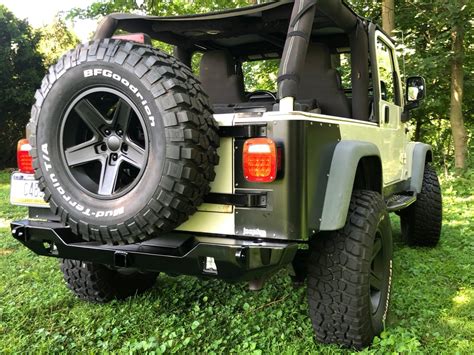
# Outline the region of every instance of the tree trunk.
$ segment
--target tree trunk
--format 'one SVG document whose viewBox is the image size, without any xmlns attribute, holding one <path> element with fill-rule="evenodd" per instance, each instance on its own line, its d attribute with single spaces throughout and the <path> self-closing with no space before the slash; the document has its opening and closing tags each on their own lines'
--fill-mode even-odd
<svg viewBox="0 0 474 355">
<path fill-rule="evenodd" d="M 382 0 L 382 26 L 385 32 L 386 32 L 390 35 L 392 35 L 395 28 L 395 9 L 394 0 Z"/>
<path fill-rule="evenodd" d="M 458 172 L 462 172 L 466 167 L 467 141 L 467 134 L 464 122 L 462 108 L 464 89 L 464 71 L 463 67 L 464 57 L 464 28 L 460 25 L 455 25 L 452 31 L 453 49 L 453 53 L 454 53 L 451 65 L 451 96 L 450 119 L 454 143 L 455 155 L 455 167 Z"/>
</svg>

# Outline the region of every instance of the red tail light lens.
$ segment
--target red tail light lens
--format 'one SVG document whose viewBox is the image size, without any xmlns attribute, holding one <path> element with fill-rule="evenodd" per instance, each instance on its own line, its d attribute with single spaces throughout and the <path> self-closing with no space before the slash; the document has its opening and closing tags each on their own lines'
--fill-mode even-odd
<svg viewBox="0 0 474 355">
<path fill-rule="evenodd" d="M 276 179 L 277 169 L 277 149 L 273 140 L 266 138 L 254 138 L 246 141 L 243 148 L 243 167 L 245 179 L 250 182 L 256 182 L 267 183 L 272 182 Z"/>
<path fill-rule="evenodd" d="M 25 173 L 31 174 L 34 173 L 33 164 L 32 158 L 30 154 L 31 149 L 31 145 L 29 143 L 27 139 L 22 139 L 18 141 L 17 150 L 17 161 L 18 167 L 20 172 Z"/>
</svg>

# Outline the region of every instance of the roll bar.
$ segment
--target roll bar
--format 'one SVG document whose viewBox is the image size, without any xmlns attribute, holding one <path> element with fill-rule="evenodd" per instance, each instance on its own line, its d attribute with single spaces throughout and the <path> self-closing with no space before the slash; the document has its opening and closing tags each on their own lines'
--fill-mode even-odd
<svg viewBox="0 0 474 355">
<path fill-rule="evenodd" d="M 288 12 L 293 6 L 278 76 L 278 98 L 280 102 L 280 111 L 292 111 L 294 107 L 294 101 L 297 95 L 300 78 L 312 33 L 315 19 L 322 15 L 347 34 L 350 42 L 352 57 L 352 118 L 362 120 L 367 120 L 369 116 L 368 90 L 369 86 L 368 61 L 368 47 L 367 24 L 366 20 L 360 17 L 342 0 L 283 0 L 241 9 L 233 9 L 218 13 L 169 17 L 154 17 L 129 14 L 112 14 L 105 17 L 100 23 L 94 36 L 95 40 L 112 37 L 118 27 L 130 31 L 140 28 L 140 31 L 152 35 L 154 31 L 154 21 L 159 21 L 163 24 L 168 24 L 173 21 L 185 24 L 191 21 L 219 21 L 237 16 L 249 16 L 260 11 L 272 11 L 276 8 L 286 6 Z M 190 53 L 178 46 L 175 55 L 189 65 L 190 61 Z"/>
<path fill-rule="evenodd" d="M 367 96 L 368 80 L 360 80 L 360 73 L 368 76 L 367 60 L 368 46 L 368 41 L 363 38 L 368 36 L 361 31 L 362 27 L 358 16 L 347 7 L 342 0 L 295 0 L 292 13 L 286 41 L 280 66 L 278 80 L 278 97 L 281 102 L 280 109 L 291 111 L 297 92 L 301 73 L 311 37 L 315 16 L 316 8 L 327 16 L 340 28 L 350 35 L 352 50 L 363 56 L 357 62 L 357 67 L 353 69 L 353 79 L 357 79 L 354 89 L 359 100 L 364 100 L 362 96 Z M 359 109 L 361 106 L 359 101 L 353 103 L 353 110 L 356 117 L 367 120 L 368 114 L 368 104 L 363 104 L 366 108 Z"/>
</svg>

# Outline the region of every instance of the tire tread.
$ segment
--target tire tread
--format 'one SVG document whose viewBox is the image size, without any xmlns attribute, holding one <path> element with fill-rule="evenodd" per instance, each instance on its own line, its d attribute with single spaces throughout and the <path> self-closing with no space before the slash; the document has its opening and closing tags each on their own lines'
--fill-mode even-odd
<svg viewBox="0 0 474 355">
<path fill-rule="evenodd" d="M 401 211 L 401 219 L 403 239 L 411 246 L 434 247 L 439 243 L 442 225 L 442 197 L 441 190 L 437 174 L 431 165 L 426 164 L 423 179 L 421 192 L 417 196 L 417 201 L 405 210 Z"/>
<path fill-rule="evenodd" d="M 157 275 L 153 273 L 135 273 L 128 275 L 122 275 L 116 270 L 110 269 L 103 265 L 67 259 L 61 259 L 61 270 L 68 288 L 80 299 L 94 303 L 105 303 L 115 299 L 123 299 L 131 296 L 140 294 L 151 288 L 155 284 Z"/>
<path fill-rule="evenodd" d="M 316 236 L 313 240 L 310 248 L 311 252 L 308 262 L 308 299 L 311 319 L 317 340 L 324 343 L 334 343 L 359 349 L 370 344 L 377 331 L 373 328 L 369 300 L 369 285 L 370 262 L 373 238 L 369 231 L 377 227 L 380 211 L 384 211 L 383 216 L 388 219 L 388 215 L 385 210 L 385 205 L 379 193 L 371 191 L 354 191 L 349 208 L 348 219 L 344 228 L 334 232 L 327 232 Z"/>
</svg>

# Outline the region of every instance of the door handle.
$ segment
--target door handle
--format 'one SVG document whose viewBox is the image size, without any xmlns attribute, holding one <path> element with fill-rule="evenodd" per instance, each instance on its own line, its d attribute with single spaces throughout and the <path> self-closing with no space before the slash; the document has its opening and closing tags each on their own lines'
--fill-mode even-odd
<svg viewBox="0 0 474 355">
<path fill-rule="evenodd" d="M 390 108 L 387 106 L 385 106 L 384 119 L 385 124 L 388 124 L 390 121 Z"/>
</svg>

